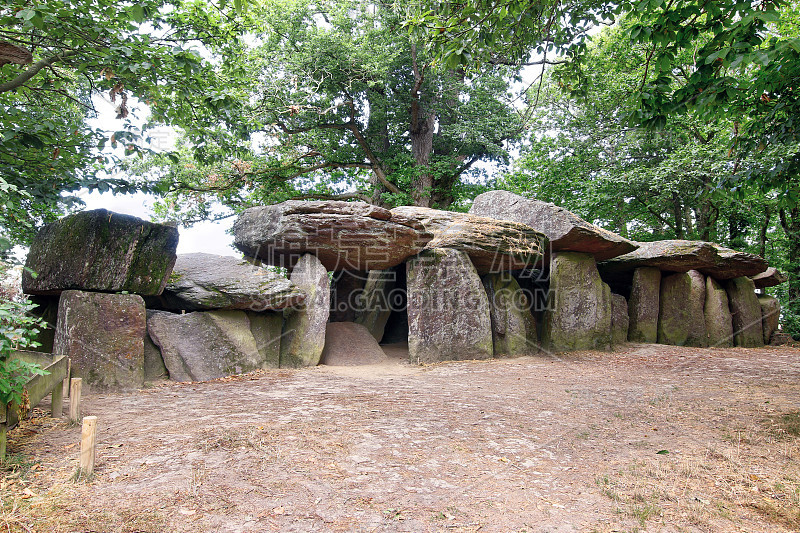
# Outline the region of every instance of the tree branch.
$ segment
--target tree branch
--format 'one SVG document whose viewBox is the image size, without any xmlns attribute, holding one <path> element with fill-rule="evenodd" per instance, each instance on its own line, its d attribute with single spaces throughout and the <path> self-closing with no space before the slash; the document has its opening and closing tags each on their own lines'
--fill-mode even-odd
<svg viewBox="0 0 800 533">
<path fill-rule="evenodd" d="M 12 80 L 6 83 L 0 84 L 0 93 L 7 92 L 19 88 L 35 76 L 40 71 L 44 68 L 50 66 L 54 63 L 77 54 L 77 51 L 73 50 L 64 53 L 40 60 L 34 63 L 27 69 Z"/>
</svg>

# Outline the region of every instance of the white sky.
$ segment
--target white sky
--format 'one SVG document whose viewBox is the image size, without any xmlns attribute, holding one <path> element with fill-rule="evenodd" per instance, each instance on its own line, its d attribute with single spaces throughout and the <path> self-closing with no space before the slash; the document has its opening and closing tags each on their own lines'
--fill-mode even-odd
<svg viewBox="0 0 800 533">
<path fill-rule="evenodd" d="M 189 228 L 179 227 L 180 238 L 177 250 L 178 254 L 200 252 L 239 257 L 241 253 L 233 247 L 233 236 L 227 232 L 232 226 L 234 217 L 218 222 L 204 222 L 196 224 Z M 76 194 L 86 203 L 86 210 L 104 208 L 114 212 L 136 216 L 145 220 L 152 220 L 155 197 L 142 193 L 124 195 L 111 193 L 86 192 Z M 115 119 L 115 106 L 104 95 L 93 100 L 100 115 L 89 123 L 94 127 L 103 129 L 110 133 L 122 129 L 125 122 Z M 170 149 L 175 145 L 172 141 L 175 133 L 165 128 L 158 137 L 155 149 Z M 137 126 L 142 125 L 144 117 L 140 116 L 131 120 Z M 141 106 L 141 110 L 134 110 L 133 114 L 149 113 L 145 106 Z M 138 106 L 132 97 L 129 101 L 131 109 Z"/>
</svg>

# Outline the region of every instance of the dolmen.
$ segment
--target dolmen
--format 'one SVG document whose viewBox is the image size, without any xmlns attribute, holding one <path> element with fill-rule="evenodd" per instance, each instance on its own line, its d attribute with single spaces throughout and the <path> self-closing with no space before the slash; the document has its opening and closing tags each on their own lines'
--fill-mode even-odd
<svg viewBox="0 0 800 533">
<path fill-rule="evenodd" d="M 22 289 L 33 297 L 52 326 L 51 350 L 72 357 L 73 374 L 100 389 L 138 388 L 153 380 L 202 381 L 260 369 L 306 367 L 321 364 L 378 363 L 386 359 L 380 345 L 407 343 L 410 363 L 428 364 L 448 360 L 483 359 L 583 350 L 608 350 L 627 341 L 704 347 L 759 346 L 769 343 L 778 326 L 779 301 L 755 291 L 787 280 L 758 256 L 699 241 L 634 242 L 587 222 L 561 207 L 504 191 L 493 191 L 478 195 L 467 214 L 410 206 L 387 209 L 361 202 L 291 201 L 244 210 L 234 224 L 234 245 L 243 253 L 242 259 L 201 253 L 177 255 L 177 228 L 103 210 L 81 212 L 42 227 L 32 244 Z"/>
</svg>

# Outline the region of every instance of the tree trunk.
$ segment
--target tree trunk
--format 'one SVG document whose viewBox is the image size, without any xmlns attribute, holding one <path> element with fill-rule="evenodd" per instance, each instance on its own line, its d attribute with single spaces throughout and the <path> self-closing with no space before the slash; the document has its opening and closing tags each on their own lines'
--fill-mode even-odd
<svg viewBox="0 0 800 533">
<path fill-rule="evenodd" d="M 769 206 L 765 206 L 764 211 L 764 219 L 762 225 L 760 229 L 759 240 L 759 254 L 761 257 L 765 257 L 766 251 L 767 235 L 772 215 L 771 210 Z"/>
<path fill-rule="evenodd" d="M 783 209 L 779 211 L 780 220 L 787 240 L 787 255 L 788 262 L 786 266 L 788 281 L 788 297 L 784 303 L 785 315 L 786 319 L 784 325 L 794 338 L 800 338 L 800 208 L 796 207 L 788 211 Z"/>
<path fill-rule="evenodd" d="M 747 226 L 747 221 L 742 216 L 735 212 L 730 214 L 728 221 L 729 231 L 729 239 L 728 244 L 731 248 L 739 250 L 746 246 L 745 234 Z"/>
<path fill-rule="evenodd" d="M 696 229 L 700 239 L 706 241 L 716 241 L 716 227 L 718 214 L 718 210 L 710 198 L 710 191 L 712 178 L 708 175 L 703 175 L 702 179 L 703 191 L 700 198 L 700 203 L 698 207 L 695 211 L 696 223 Z"/>
<path fill-rule="evenodd" d="M 675 235 L 676 239 L 684 239 L 685 237 L 683 226 L 683 209 L 679 198 L 677 193 L 672 193 L 673 207 L 674 225 Z"/>
<path fill-rule="evenodd" d="M 421 100 L 421 90 L 424 79 L 424 68 L 418 66 L 416 46 L 412 44 L 411 51 L 415 83 L 411 93 L 411 122 L 409 130 L 412 152 L 415 161 L 417 173 L 412 192 L 412 197 L 415 205 L 425 207 L 433 207 L 432 195 L 434 188 L 434 178 L 430 168 L 430 161 L 433 150 L 433 143 L 435 120 L 435 114 L 425 109 Z"/>
</svg>

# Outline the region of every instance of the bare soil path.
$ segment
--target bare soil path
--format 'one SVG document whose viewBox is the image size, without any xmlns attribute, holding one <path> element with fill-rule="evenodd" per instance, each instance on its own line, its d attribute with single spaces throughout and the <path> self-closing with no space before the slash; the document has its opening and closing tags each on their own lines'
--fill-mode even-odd
<svg viewBox="0 0 800 533">
<path fill-rule="evenodd" d="M 652 345 L 629 345 L 616 353 L 582 352 L 564 356 L 453 363 L 418 368 L 395 360 L 378 366 L 269 371 L 206 383 L 172 384 L 126 394 L 90 394 L 83 399 L 84 414 L 99 416 L 96 476 L 91 480 L 72 480 L 77 467 L 80 428 L 45 417 L 36 418 L 10 434 L 16 469 L 7 469 L 2 484 L 3 513 L 0 526 L 19 531 L 236 532 L 277 531 L 538 531 L 797 531 L 800 526 L 800 419 L 800 349 L 787 347 L 758 349 L 697 349 Z"/>
</svg>

